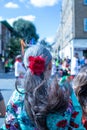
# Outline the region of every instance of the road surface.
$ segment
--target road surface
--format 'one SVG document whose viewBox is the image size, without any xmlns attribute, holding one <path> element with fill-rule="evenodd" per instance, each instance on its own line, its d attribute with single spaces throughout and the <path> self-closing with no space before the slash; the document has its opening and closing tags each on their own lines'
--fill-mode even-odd
<svg viewBox="0 0 87 130">
<path fill-rule="evenodd" d="M 11 95 L 15 88 L 14 84 L 15 82 L 14 72 L 10 72 L 8 73 L 0 73 L 0 89 L 3 95 L 5 102 L 6 105 Z M 4 121 L 4 118 L 0 118 L 0 127 L 1 127 Z"/>
</svg>

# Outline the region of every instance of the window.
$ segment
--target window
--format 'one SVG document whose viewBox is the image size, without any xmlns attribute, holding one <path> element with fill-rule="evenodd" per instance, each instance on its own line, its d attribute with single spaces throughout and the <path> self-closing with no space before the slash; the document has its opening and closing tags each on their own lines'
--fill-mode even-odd
<svg viewBox="0 0 87 130">
<path fill-rule="evenodd" d="M 84 31 L 87 32 L 87 18 L 84 18 Z"/>
<path fill-rule="evenodd" d="M 87 0 L 84 0 L 84 5 L 87 5 Z"/>
</svg>

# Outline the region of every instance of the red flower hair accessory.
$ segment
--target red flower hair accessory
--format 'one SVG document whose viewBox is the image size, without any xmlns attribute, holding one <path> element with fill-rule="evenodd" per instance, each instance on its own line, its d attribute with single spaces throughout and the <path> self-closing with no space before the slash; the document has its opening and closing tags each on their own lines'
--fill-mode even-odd
<svg viewBox="0 0 87 130">
<path fill-rule="evenodd" d="M 32 73 L 33 74 L 40 75 L 44 72 L 45 68 L 45 59 L 40 56 L 35 56 L 37 57 L 31 56 L 28 58 L 29 62 L 29 67 Z"/>
</svg>

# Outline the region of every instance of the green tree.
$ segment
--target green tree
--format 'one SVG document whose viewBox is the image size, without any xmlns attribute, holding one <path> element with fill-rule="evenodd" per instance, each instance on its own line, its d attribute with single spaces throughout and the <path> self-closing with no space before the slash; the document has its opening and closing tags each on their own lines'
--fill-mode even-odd
<svg viewBox="0 0 87 130">
<path fill-rule="evenodd" d="M 34 44 L 36 44 L 37 40 L 38 42 L 39 36 L 36 32 L 36 29 L 33 23 L 29 21 L 23 19 L 19 19 L 16 21 L 14 21 L 13 26 L 14 29 L 21 37 L 22 38 L 29 44 L 32 39 L 34 39 L 33 42 L 34 40 Z"/>
<path fill-rule="evenodd" d="M 17 56 L 19 54 L 21 54 L 21 50 L 20 39 L 18 38 L 11 38 L 9 41 L 8 45 L 7 43 L 7 48 L 6 53 L 7 51 L 7 57 L 9 58 L 13 58 L 14 60 L 16 55 Z"/>
</svg>

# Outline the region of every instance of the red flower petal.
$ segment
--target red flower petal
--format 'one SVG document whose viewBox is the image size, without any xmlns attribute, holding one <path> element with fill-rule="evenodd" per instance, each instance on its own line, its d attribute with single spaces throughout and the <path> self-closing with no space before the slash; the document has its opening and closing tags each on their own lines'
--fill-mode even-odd
<svg viewBox="0 0 87 130">
<path fill-rule="evenodd" d="M 12 107 L 15 109 L 17 109 L 17 104 L 16 106 L 13 102 Z"/>
<path fill-rule="evenodd" d="M 77 117 L 75 116 L 77 116 L 79 112 L 76 112 L 76 111 L 72 113 L 72 117 L 75 118 Z"/>
<path fill-rule="evenodd" d="M 10 128 L 10 124 L 7 124 L 5 125 L 8 130 Z"/>
<path fill-rule="evenodd" d="M 71 121 L 70 124 L 73 128 L 78 128 L 79 126 L 79 125 Z"/>
<path fill-rule="evenodd" d="M 64 128 L 67 124 L 67 120 L 61 120 L 63 121 L 59 121 L 56 125 L 56 126 Z"/>
<path fill-rule="evenodd" d="M 31 56 L 28 58 L 29 62 L 29 67 L 33 75 L 34 74 L 39 75 L 44 72 L 45 68 L 45 59 L 40 56 L 35 57 Z"/>
</svg>

